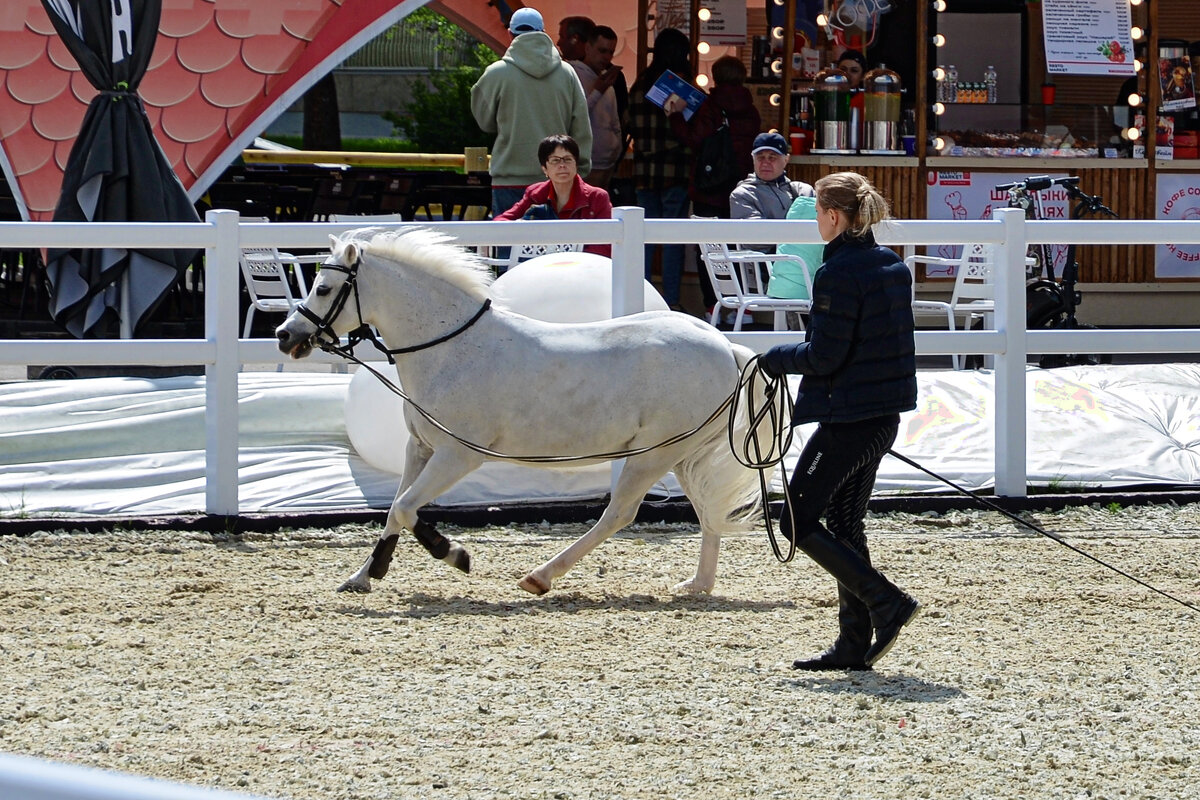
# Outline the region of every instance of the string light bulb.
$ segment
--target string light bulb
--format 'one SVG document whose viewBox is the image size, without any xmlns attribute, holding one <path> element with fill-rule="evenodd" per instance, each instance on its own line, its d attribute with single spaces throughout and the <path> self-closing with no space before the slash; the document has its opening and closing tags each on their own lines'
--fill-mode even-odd
<svg viewBox="0 0 1200 800">
<path fill-rule="evenodd" d="M 703 55 L 710 53 L 711 48 L 710 44 L 702 40 L 697 46 L 697 52 Z"/>
<path fill-rule="evenodd" d="M 932 7 L 935 12 L 945 12 L 947 8 L 946 0 L 933 0 Z"/>
<path fill-rule="evenodd" d="M 698 19 L 703 22 L 707 22 L 711 18 L 712 14 L 711 10 L 707 8 L 700 8 L 697 14 Z"/>
<path fill-rule="evenodd" d="M 931 109 L 934 115 L 940 116 L 944 114 L 946 109 L 944 104 L 940 102 L 937 102 L 932 105 Z"/>
<path fill-rule="evenodd" d="M 1134 41 L 1138 41 L 1142 39 L 1145 35 L 1144 31 L 1141 27 L 1137 26 L 1133 26 L 1130 30 L 1131 37 Z"/>
<path fill-rule="evenodd" d="M 782 59 L 776 59 L 771 62 L 770 68 L 772 73 L 776 75 L 782 75 Z"/>
<path fill-rule="evenodd" d="M 774 26 L 771 31 L 771 38 L 777 41 L 782 41 L 783 37 L 783 26 Z"/>
<path fill-rule="evenodd" d="M 1123 131 L 1125 138 L 1132 142 L 1137 140 L 1140 138 L 1141 134 L 1140 130 L 1134 126 Z"/>
<path fill-rule="evenodd" d="M 946 149 L 946 142 L 944 138 L 938 136 L 933 139 L 932 146 L 937 152 L 941 152 Z"/>
<path fill-rule="evenodd" d="M 1130 0 L 1130 5 L 1133 6 L 1138 6 L 1142 5 L 1143 1 L 1144 0 Z"/>
<path fill-rule="evenodd" d="M 698 86 L 702 88 L 705 87 L 709 84 L 709 76 L 705 74 L 701 74 L 696 77 L 696 82 Z"/>
<path fill-rule="evenodd" d="M 774 107 L 777 107 L 781 105 L 781 94 L 775 93 L 770 95 L 769 100 L 769 104 Z"/>
<path fill-rule="evenodd" d="M 823 13 L 819 13 L 816 18 L 816 23 L 818 27 L 825 28 L 829 27 L 829 19 L 827 15 Z"/>
<path fill-rule="evenodd" d="M 1127 104 L 1131 107 L 1139 107 L 1141 104 L 1143 99 L 1139 93 L 1133 92 L 1128 96 L 1127 100 Z"/>
<path fill-rule="evenodd" d="M 1144 68 L 1145 64 L 1139 59 L 1135 58 L 1133 64 L 1136 73 L 1140 73 Z"/>
<path fill-rule="evenodd" d="M 943 34 L 939 33 L 932 36 L 932 44 L 936 47 L 943 47 L 946 43 L 946 38 Z"/>
<path fill-rule="evenodd" d="M 939 66 L 932 71 L 932 76 L 936 81 L 941 82 L 945 80 L 947 76 L 946 70 Z"/>
</svg>

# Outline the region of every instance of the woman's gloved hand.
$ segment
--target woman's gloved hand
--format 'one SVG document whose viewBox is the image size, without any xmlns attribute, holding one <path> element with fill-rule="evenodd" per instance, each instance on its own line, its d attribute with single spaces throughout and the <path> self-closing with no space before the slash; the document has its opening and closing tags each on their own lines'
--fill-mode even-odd
<svg viewBox="0 0 1200 800">
<path fill-rule="evenodd" d="M 786 371 L 780 361 L 779 347 L 773 347 L 765 353 L 758 356 L 757 361 L 758 366 L 768 377 L 777 378 L 785 374 Z"/>
</svg>

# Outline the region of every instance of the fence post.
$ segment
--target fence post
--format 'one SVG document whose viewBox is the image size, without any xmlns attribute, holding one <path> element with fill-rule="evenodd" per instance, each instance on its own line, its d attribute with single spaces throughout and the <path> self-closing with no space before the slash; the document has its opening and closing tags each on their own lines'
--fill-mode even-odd
<svg viewBox="0 0 1200 800">
<path fill-rule="evenodd" d="M 996 357 L 994 374 L 995 380 L 994 405 L 995 495 L 1006 497 L 1024 497 L 1027 493 L 1026 356 L 1027 345 L 1025 311 L 1025 257 L 1027 246 L 1024 212 L 1019 209 L 1002 208 L 993 211 L 993 219 L 1003 223 L 1004 231 L 995 265 L 996 319 L 997 330 L 1004 336 L 1004 350 Z"/>
<path fill-rule="evenodd" d="M 640 207 L 619 207 L 612 213 L 622 224 L 622 239 L 612 246 L 612 317 L 616 317 L 645 311 L 644 275 L 645 271 L 644 247 L 645 241 L 645 210 Z"/>
<path fill-rule="evenodd" d="M 239 512 L 238 481 L 238 421 L 237 398 L 239 360 L 238 343 L 239 257 L 240 247 L 239 214 L 229 210 L 209 210 L 204 221 L 216 227 L 216 243 L 205 252 L 205 339 L 215 350 L 215 363 L 205 366 L 205 391 L 206 399 L 205 427 L 206 455 L 206 513 L 214 515 L 235 515 Z"/>
</svg>

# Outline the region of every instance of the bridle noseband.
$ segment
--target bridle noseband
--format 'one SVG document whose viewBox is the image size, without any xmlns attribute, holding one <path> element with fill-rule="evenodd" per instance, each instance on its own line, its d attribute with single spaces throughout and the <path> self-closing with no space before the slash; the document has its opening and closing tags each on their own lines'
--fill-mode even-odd
<svg viewBox="0 0 1200 800">
<path fill-rule="evenodd" d="M 314 337 L 320 350 L 353 359 L 352 352 L 360 342 L 367 341 L 387 357 L 389 364 L 395 364 L 394 356 L 415 352 L 432 347 L 456 337 L 476 323 L 491 306 L 491 298 L 486 299 L 479 310 L 461 326 L 447 334 L 421 344 L 399 348 L 389 349 L 379 339 L 370 325 L 363 321 L 360 298 L 357 288 L 357 276 L 362 260 L 360 255 L 349 267 L 328 261 L 322 263 L 321 268 L 345 273 L 347 277 L 324 316 L 320 318 L 301 301 L 294 310 L 317 327 Z M 347 345 L 340 345 L 340 337 L 333 329 L 332 324 L 342 312 L 352 292 L 354 296 L 355 310 L 360 324 L 347 334 Z"/>
</svg>

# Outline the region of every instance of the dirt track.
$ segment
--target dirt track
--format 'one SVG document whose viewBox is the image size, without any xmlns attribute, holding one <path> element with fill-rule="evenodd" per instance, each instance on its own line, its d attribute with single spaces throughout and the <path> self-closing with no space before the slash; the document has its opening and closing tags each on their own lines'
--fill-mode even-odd
<svg viewBox="0 0 1200 800">
<path fill-rule="evenodd" d="M 667 588 L 691 574 L 700 541 L 690 525 L 640 526 L 600 548 L 542 598 L 528 597 L 514 582 L 584 529 L 578 524 L 446 531 L 470 546 L 477 568 L 468 578 L 402 544 L 389 576 L 368 596 L 335 595 L 333 588 L 366 557 L 377 530 L 346 528 L 239 537 L 128 532 L 0 537 L 0 746 L 3 750 L 276 797 L 323 798 L 1168 798 L 1200 798 L 1200 617 L 996 515 L 955 513 L 944 516 L 879 515 L 868 522 L 875 559 L 890 576 L 923 601 L 926 610 L 873 673 L 796 674 L 791 659 L 821 650 L 834 635 L 833 585 L 803 555 L 787 567 L 775 564 L 762 535 L 726 540 L 714 597 L 673 598 Z M 1114 512 L 1093 507 L 1037 516 L 1074 544 L 1200 606 L 1200 508 L 1161 506 Z"/>
</svg>

